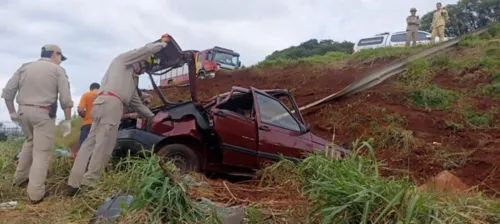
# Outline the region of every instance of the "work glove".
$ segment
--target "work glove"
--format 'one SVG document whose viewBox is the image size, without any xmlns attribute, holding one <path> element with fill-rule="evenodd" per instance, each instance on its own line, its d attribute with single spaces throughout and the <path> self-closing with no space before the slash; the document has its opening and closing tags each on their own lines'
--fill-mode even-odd
<svg viewBox="0 0 500 224">
<path fill-rule="evenodd" d="M 161 37 L 161 42 L 167 42 L 169 39 L 168 34 L 163 34 Z"/>
<path fill-rule="evenodd" d="M 445 16 L 445 12 L 443 10 L 441 13 L 442 16 Z"/>
<path fill-rule="evenodd" d="M 15 111 L 14 113 L 10 113 L 10 117 L 13 122 L 17 124 L 19 124 L 19 116 Z"/>
<path fill-rule="evenodd" d="M 64 120 L 60 122 L 60 126 L 62 130 L 63 136 L 64 137 L 65 137 L 70 134 L 71 130 L 71 120 Z"/>
</svg>

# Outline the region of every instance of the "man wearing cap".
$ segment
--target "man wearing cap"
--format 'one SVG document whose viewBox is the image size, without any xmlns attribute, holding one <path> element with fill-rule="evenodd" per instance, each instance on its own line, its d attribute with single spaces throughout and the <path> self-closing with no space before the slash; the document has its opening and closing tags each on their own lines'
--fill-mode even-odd
<svg viewBox="0 0 500 224">
<path fill-rule="evenodd" d="M 418 36 L 418 30 L 420 25 L 420 21 L 419 16 L 416 16 L 416 8 L 411 8 L 410 11 L 411 15 L 407 17 L 406 22 L 407 20 L 407 25 L 406 44 L 404 45 L 409 46 L 410 46 L 410 41 L 412 44 L 412 46 L 416 46 L 416 44 Z"/>
<path fill-rule="evenodd" d="M 442 9 L 442 4 L 437 2 L 436 7 L 436 11 L 433 15 L 431 37 L 431 44 L 434 44 L 435 42 L 436 35 L 440 36 L 439 37 L 439 41 L 441 44 L 444 40 L 445 25 L 449 20 L 448 12 L 444 9 Z"/>
<path fill-rule="evenodd" d="M 123 114 L 124 106 L 131 106 L 143 117 L 150 120 L 154 115 L 141 101 L 136 90 L 139 75 L 149 71 L 152 67 L 152 63 L 147 59 L 154 54 L 160 51 L 167 45 L 168 35 L 163 35 L 160 42 L 149 43 L 142 47 L 121 54 L 114 58 L 102 80 L 100 89 L 91 112 L 92 120 L 91 129 L 87 138 L 81 147 L 72 168 L 68 181 L 67 196 L 73 196 L 82 188 L 93 186 L 101 175 L 102 170 L 108 163 L 116 142 L 119 124 Z M 90 159 L 87 172 L 86 167 Z"/>
<path fill-rule="evenodd" d="M 17 70 L 4 87 L 2 94 L 4 99 L 12 121 L 19 123 L 23 131 L 25 138 L 16 171 L 14 176 L 13 185 L 18 186 L 28 183 L 27 191 L 32 204 L 41 203 L 48 194 L 45 187 L 45 182 L 52 153 L 55 131 L 55 116 L 56 112 L 51 109 L 56 108 L 58 95 L 61 106 L 64 110 L 65 120 L 60 125 L 65 135 L 69 134 L 71 127 L 71 110 L 73 105 L 68 78 L 65 71 L 60 65 L 62 61 L 66 60 L 59 46 L 50 44 L 42 47 L 41 58 L 36 61 L 25 63 Z M 17 112 L 14 105 L 14 99 L 17 93 L 16 101 L 19 105 Z"/>
</svg>

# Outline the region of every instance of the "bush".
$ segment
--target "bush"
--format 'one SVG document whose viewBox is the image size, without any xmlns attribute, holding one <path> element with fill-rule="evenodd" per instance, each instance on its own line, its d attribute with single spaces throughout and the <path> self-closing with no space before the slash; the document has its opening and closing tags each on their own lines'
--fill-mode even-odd
<svg viewBox="0 0 500 224">
<path fill-rule="evenodd" d="M 426 109 L 430 109 L 432 108 L 440 110 L 444 110 L 449 109 L 452 104 L 458 97 L 456 93 L 450 90 L 441 89 L 435 85 L 430 85 L 430 86 L 412 91 L 409 95 L 409 98 L 417 105 L 425 108 Z"/>
</svg>

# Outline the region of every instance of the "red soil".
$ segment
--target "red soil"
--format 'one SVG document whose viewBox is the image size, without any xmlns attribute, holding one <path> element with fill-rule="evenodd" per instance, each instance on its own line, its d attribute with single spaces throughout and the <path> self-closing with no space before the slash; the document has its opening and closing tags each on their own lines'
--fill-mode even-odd
<svg viewBox="0 0 500 224">
<path fill-rule="evenodd" d="M 398 170 L 409 170 L 412 178 L 417 184 L 421 184 L 445 169 L 445 157 L 451 161 L 460 161 L 464 163 L 449 170 L 469 186 L 476 186 L 492 194 L 500 193 L 500 187 L 500 133 L 497 128 L 483 129 L 474 129 L 464 122 L 463 114 L 449 110 L 445 111 L 427 111 L 417 107 L 409 101 L 405 92 L 394 84 L 392 80 L 356 95 L 310 109 L 303 112 L 304 117 L 312 126 L 312 132 L 326 139 L 330 139 L 335 128 L 337 143 L 348 145 L 357 138 L 374 136 L 373 125 L 377 124 L 380 128 L 389 125 L 384 116 L 395 114 L 404 117 L 406 122 L 401 123 L 401 127 L 414 133 L 407 153 L 396 145 L 386 144 L 376 148 L 377 157 L 386 163 L 389 169 L 384 172 L 388 175 L 398 174 Z M 349 63 L 341 67 L 326 67 L 297 65 L 283 68 L 247 69 L 229 73 L 218 73 L 214 79 L 199 80 L 198 85 L 199 98 L 203 100 L 224 92 L 230 91 L 231 86 L 254 87 L 262 89 L 271 89 L 276 88 L 287 89 L 292 92 L 299 106 L 303 106 L 339 90 L 365 75 L 370 71 L 388 64 L 390 60 L 355 64 Z M 448 71 L 434 71 L 435 77 L 432 81 L 439 86 L 459 92 L 473 91 L 479 86 L 489 82 L 492 76 L 478 66 L 458 72 Z M 477 112 L 486 111 L 494 105 L 499 105 L 500 101 L 486 97 L 478 96 L 471 101 Z M 188 98 L 188 87 L 171 87 L 162 90 L 169 100 L 184 100 Z M 448 128 L 447 121 L 463 124 L 464 128 L 459 131 Z M 376 143 L 379 136 L 375 136 Z"/>
</svg>

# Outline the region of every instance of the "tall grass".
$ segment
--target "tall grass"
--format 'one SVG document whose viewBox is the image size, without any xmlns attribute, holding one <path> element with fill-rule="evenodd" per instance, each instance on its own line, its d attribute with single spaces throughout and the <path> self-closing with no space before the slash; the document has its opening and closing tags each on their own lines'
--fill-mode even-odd
<svg viewBox="0 0 500 224">
<path fill-rule="evenodd" d="M 145 159 L 135 158 L 129 158 L 118 164 L 118 167 L 125 167 L 132 183 L 136 181 L 134 188 L 135 198 L 130 209 L 137 211 L 143 209 L 147 209 L 148 213 L 147 223 L 153 223 L 165 222 L 168 223 L 189 223 L 199 221 L 203 217 L 201 213 L 195 209 L 195 206 L 186 193 L 188 187 L 180 181 L 179 173 L 173 164 L 169 162 L 167 163 L 162 162 L 159 157 L 149 152 L 149 156 Z"/>
<path fill-rule="evenodd" d="M 373 149 L 368 142 L 361 142 L 357 141 L 353 143 L 354 151 L 341 160 L 328 158 L 324 155 L 316 154 L 309 156 L 295 167 L 295 172 L 289 173 L 290 176 L 297 175 L 301 182 L 303 192 L 312 200 L 313 207 L 306 222 L 335 223 L 402 223 L 407 224 L 416 223 L 493 223 L 500 220 L 499 202 L 494 202 L 480 196 L 444 196 L 437 193 L 420 191 L 409 179 L 383 178 L 378 171 L 382 165 L 376 159 Z M 279 162 L 276 166 L 282 166 Z M 290 170 L 289 165 L 286 170 Z"/>
</svg>

